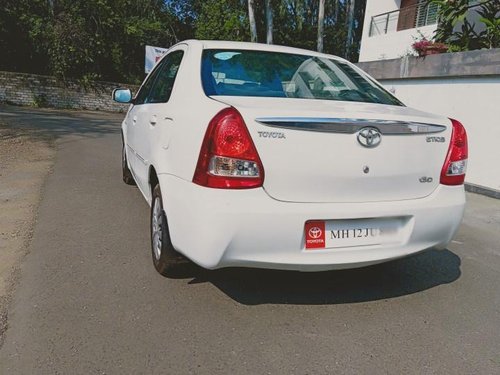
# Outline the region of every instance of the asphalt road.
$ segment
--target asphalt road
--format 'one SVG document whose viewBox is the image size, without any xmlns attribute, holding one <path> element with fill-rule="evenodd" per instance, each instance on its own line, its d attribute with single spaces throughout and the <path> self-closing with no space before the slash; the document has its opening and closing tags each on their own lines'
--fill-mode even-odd
<svg viewBox="0 0 500 375">
<path fill-rule="evenodd" d="M 35 126 L 40 135 L 57 137 L 57 154 L 54 168 L 45 186 L 29 255 L 24 260 L 20 279 L 9 311 L 8 328 L 0 356 L 0 374 L 216 374 L 321 374 L 344 373 L 492 374 L 500 372 L 500 201 L 470 194 L 465 219 L 458 234 L 447 250 L 426 252 L 410 258 L 363 269 L 310 274 L 306 273 L 235 269 L 208 272 L 193 267 L 177 278 L 163 278 L 154 270 L 149 250 L 148 223 L 149 208 L 136 188 L 125 185 L 121 182 L 119 116 L 26 110 L 4 107 L 0 115 L 15 119 L 16 126 Z"/>
</svg>

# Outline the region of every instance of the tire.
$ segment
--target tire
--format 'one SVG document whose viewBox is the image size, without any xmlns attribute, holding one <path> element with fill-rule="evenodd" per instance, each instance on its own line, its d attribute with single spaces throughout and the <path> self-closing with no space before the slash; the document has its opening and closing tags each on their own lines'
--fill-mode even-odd
<svg viewBox="0 0 500 375">
<path fill-rule="evenodd" d="M 181 264 L 187 263 L 187 259 L 185 258 L 175 250 L 172 244 L 169 231 L 167 219 L 163 207 L 163 203 L 159 183 L 153 189 L 150 220 L 151 242 L 151 248 L 154 267 L 162 276 L 171 276 L 178 271 Z"/>
<path fill-rule="evenodd" d="M 122 142 L 122 177 L 125 184 L 130 185 L 136 185 L 136 183 L 133 177 L 131 172 L 128 167 L 125 146 L 124 142 Z"/>
</svg>

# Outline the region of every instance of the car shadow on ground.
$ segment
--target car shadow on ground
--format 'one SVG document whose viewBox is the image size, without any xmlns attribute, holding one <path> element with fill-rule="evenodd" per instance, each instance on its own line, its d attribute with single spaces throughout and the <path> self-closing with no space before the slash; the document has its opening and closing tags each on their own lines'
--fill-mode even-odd
<svg viewBox="0 0 500 375">
<path fill-rule="evenodd" d="M 451 283 L 459 278 L 461 261 L 457 255 L 449 250 L 429 250 L 413 256 L 378 265 L 358 269 L 313 273 L 237 268 L 232 268 L 210 271 L 191 265 L 185 267 L 175 278 L 191 278 L 188 284 L 211 283 L 235 301 L 247 305 L 272 304 L 308 304 L 312 305 L 354 303 L 388 299 L 420 292 L 444 284 Z"/>
</svg>

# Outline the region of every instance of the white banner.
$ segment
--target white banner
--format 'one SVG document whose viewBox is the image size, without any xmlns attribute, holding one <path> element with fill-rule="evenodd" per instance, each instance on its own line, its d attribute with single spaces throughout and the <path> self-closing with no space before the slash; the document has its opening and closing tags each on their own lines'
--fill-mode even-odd
<svg viewBox="0 0 500 375">
<path fill-rule="evenodd" d="M 156 64 L 162 57 L 167 51 L 169 49 L 159 47 L 147 46 L 145 48 L 145 73 L 147 74 L 153 69 Z"/>
</svg>

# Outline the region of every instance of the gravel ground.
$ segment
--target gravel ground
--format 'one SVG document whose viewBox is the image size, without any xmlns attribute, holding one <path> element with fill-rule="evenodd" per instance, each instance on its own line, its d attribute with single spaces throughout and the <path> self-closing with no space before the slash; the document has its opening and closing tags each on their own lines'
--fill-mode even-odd
<svg viewBox="0 0 500 375">
<path fill-rule="evenodd" d="M 13 129 L 3 120 L 0 124 L 0 262 L 0 346 L 3 337 L 3 333 L 7 327 L 7 306 L 12 294 L 15 281 L 19 276 L 19 268 L 22 258 L 27 254 L 34 224 L 36 219 L 36 212 L 40 198 L 42 186 L 52 166 L 55 150 L 51 141 L 47 138 L 34 136 L 28 129 Z"/>
</svg>

